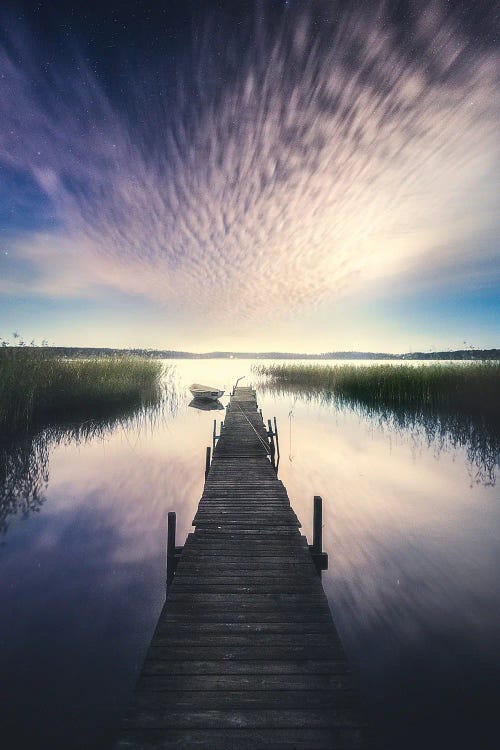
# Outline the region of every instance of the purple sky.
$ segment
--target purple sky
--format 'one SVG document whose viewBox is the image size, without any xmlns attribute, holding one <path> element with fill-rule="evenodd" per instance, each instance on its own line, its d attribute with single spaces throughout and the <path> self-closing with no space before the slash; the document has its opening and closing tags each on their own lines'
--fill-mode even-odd
<svg viewBox="0 0 500 750">
<path fill-rule="evenodd" d="M 337 349 L 396 350 L 499 345 L 498 175 L 499 171 L 499 55 L 490 39 L 497 3 L 480 3 L 482 15 L 463 2 L 455 14 L 441 2 L 401 4 L 322 2 L 246 4 L 240 13 L 223 3 L 196 4 L 183 14 L 178 3 L 164 3 L 166 21 L 141 16 L 133 28 L 138 3 L 125 4 L 102 19 L 95 8 L 77 9 L 72 18 L 19 3 L 4 18 L 0 55 L 0 335 L 11 339 L 11 332 L 68 345 L 153 346 L 164 348 L 316 351 Z"/>
</svg>

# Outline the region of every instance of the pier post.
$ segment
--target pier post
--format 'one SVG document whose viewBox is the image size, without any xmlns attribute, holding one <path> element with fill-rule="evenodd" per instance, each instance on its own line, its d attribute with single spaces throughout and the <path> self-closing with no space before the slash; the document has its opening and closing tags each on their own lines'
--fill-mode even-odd
<svg viewBox="0 0 500 750">
<path fill-rule="evenodd" d="M 328 569 L 328 554 L 322 550 L 323 543 L 322 538 L 322 500 L 321 496 L 314 496 L 313 527 L 313 543 L 309 547 L 317 572 L 321 578 L 321 572 Z"/>
<path fill-rule="evenodd" d="M 217 421 L 218 420 L 214 419 L 213 424 L 213 440 L 212 447 L 213 445 L 213 450 L 215 450 L 216 441 L 217 437 Z"/>
<path fill-rule="evenodd" d="M 205 475 L 205 482 L 207 479 L 211 462 L 211 448 L 207 446 L 206 450 L 206 454 Z"/>
<path fill-rule="evenodd" d="M 276 446 L 278 458 L 278 464 L 279 462 L 280 456 L 279 441 L 277 423 L 276 417 L 275 416 L 273 417 L 274 423 L 274 429 L 276 441 Z"/>
<path fill-rule="evenodd" d="M 322 552 L 322 498 L 319 496 L 314 496 L 313 528 L 313 552 L 317 554 Z"/>
<path fill-rule="evenodd" d="M 171 583 L 174 575 L 176 563 L 176 548 L 175 544 L 176 536 L 176 512 L 168 512 L 167 529 L 167 591 Z"/>
<path fill-rule="evenodd" d="M 271 421 L 272 420 L 268 419 L 268 434 L 270 441 L 271 459 L 273 467 L 275 467 L 276 469 L 275 454 L 274 433 L 273 433 Z"/>
</svg>

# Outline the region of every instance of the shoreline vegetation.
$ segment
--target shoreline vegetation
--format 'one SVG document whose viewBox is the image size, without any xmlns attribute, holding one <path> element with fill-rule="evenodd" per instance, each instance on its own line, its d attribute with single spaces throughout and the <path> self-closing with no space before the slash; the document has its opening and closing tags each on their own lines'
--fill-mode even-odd
<svg viewBox="0 0 500 750">
<path fill-rule="evenodd" d="M 69 359 L 56 355 L 53 349 L 45 347 L 1 347 L 0 352 L 0 434 L 5 441 L 15 436 L 55 424 L 73 424 L 91 420 L 111 419 L 159 402 L 161 395 L 161 380 L 164 368 L 160 361 L 130 356 L 97 357 Z"/>
<path fill-rule="evenodd" d="M 71 359 L 54 356 L 45 348 L 19 346 L 15 348 L 0 347 L 0 544 L 15 516 L 26 517 L 42 509 L 49 480 L 49 457 L 53 446 L 70 443 L 83 444 L 89 440 L 104 439 L 118 426 L 134 432 L 144 429 L 150 430 L 166 416 L 176 413 L 178 402 L 174 368 L 157 360 L 126 356 Z"/>
<path fill-rule="evenodd" d="M 415 365 L 376 365 L 370 366 L 344 365 L 300 365 L 276 364 L 255 366 L 254 372 L 268 379 L 267 383 L 277 386 L 288 386 L 321 393 L 350 401 L 358 401 L 378 407 L 411 406 L 416 408 L 443 407 L 466 411 L 496 413 L 500 418 L 500 363 L 485 361 L 476 363 Z"/>
<path fill-rule="evenodd" d="M 262 379 L 261 388 L 270 392 L 293 395 L 307 399 L 316 398 L 339 409 L 348 406 L 364 418 L 375 419 L 382 429 L 387 428 L 411 433 L 415 438 L 419 435 L 439 449 L 445 445 L 465 449 L 471 468 L 471 481 L 488 484 L 495 484 L 500 452 L 500 364 L 495 362 L 413 365 L 322 365 L 278 364 L 254 366 L 253 371 Z"/>
</svg>

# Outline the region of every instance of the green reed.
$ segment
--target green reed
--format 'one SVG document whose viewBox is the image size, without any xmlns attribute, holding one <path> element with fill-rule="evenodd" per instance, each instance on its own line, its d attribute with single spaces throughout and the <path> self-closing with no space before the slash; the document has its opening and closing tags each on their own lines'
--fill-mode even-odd
<svg viewBox="0 0 500 750">
<path fill-rule="evenodd" d="M 126 409 L 136 409 L 142 405 L 155 403 L 160 397 L 163 367 L 160 361 L 128 356 L 70 360 L 57 357 L 42 348 L 30 347 L 8 347 L 0 349 L 0 433 L 4 438 L 58 422 L 80 422 L 87 419 L 97 419 L 109 417 Z"/>
<path fill-rule="evenodd" d="M 7 532 L 13 517 L 18 516 L 25 518 L 42 509 L 49 480 L 49 459 L 53 449 L 59 445 L 83 445 L 96 440 L 105 441 L 118 429 L 135 436 L 152 432 L 170 421 L 177 411 L 181 402 L 175 366 L 135 359 L 128 371 L 131 378 L 134 373 L 135 392 L 117 387 L 118 373 L 116 367 L 103 367 L 110 362 L 97 361 L 99 374 L 106 381 L 102 393 L 106 395 L 107 401 L 78 402 L 63 412 L 59 409 L 42 412 L 39 407 L 37 423 L 31 420 L 31 428 L 8 434 L 0 433 L 0 540 Z M 143 368 L 135 369 L 137 364 L 154 365 L 150 378 L 146 377 Z M 92 372 L 89 366 L 82 369 L 85 374 Z M 80 385 L 80 395 L 84 395 L 84 389 Z M 88 363 L 96 365 L 95 360 Z M 159 371 L 161 379 L 157 377 Z"/>
<path fill-rule="evenodd" d="M 466 364 L 438 364 L 411 366 L 407 365 L 375 365 L 371 366 L 339 365 L 330 366 L 277 364 L 256 366 L 255 371 L 273 384 L 314 390 L 350 400 L 358 401 L 366 404 L 391 407 L 398 406 L 408 406 L 422 408 L 441 406 L 452 407 L 462 410 L 500 411 L 500 364 L 488 362 Z"/>
<path fill-rule="evenodd" d="M 471 481 L 491 484 L 495 483 L 500 451 L 500 364 L 491 362 L 466 364 L 398 365 L 374 365 L 368 366 L 336 365 L 332 366 L 275 364 L 255 366 L 255 373 L 266 378 L 259 389 L 307 400 L 313 399 L 340 409 L 345 406 L 353 410 L 361 417 L 373 420 L 379 427 L 409 433 L 417 440 L 421 439 L 438 450 L 464 448 L 471 469 Z"/>
</svg>

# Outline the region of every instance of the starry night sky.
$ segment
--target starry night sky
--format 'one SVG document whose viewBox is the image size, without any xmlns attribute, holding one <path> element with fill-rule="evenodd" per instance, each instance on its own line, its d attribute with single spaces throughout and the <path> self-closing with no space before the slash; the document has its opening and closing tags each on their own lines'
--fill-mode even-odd
<svg viewBox="0 0 500 750">
<path fill-rule="evenodd" d="M 27 339 L 47 339 L 59 345 L 153 346 L 158 348 L 317 351 L 352 349 L 397 351 L 468 346 L 499 346 L 500 268 L 498 247 L 499 95 L 498 2 L 387 2 L 299 1 L 70 3 L 62 2 L 8 3 L 0 13 L 0 337 L 18 329 Z"/>
</svg>

